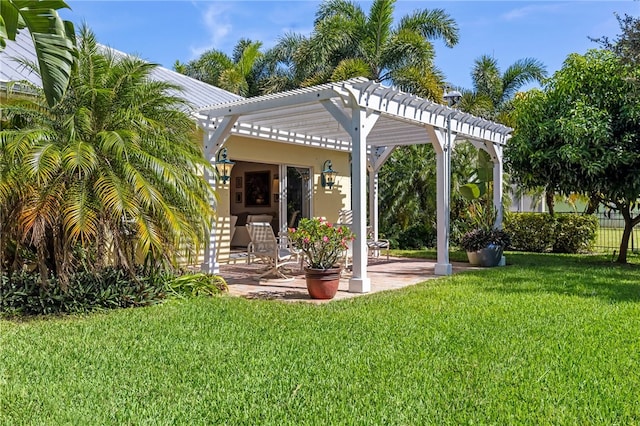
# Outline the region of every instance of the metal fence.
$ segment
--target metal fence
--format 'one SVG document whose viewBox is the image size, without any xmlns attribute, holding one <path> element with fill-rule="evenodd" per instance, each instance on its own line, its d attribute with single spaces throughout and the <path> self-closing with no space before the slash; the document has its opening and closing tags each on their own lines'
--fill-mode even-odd
<svg viewBox="0 0 640 426">
<path fill-rule="evenodd" d="M 599 252 L 611 252 L 619 250 L 620 245 L 625 224 L 622 215 L 617 212 L 612 211 L 608 212 L 596 212 L 595 215 L 599 221 L 599 227 L 594 245 L 594 249 Z M 628 251 L 636 252 L 640 252 L 640 227 L 633 228 L 629 243 Z M 632 211 L 632 218 L 640 214 L 640 211 Z"/>
</svg>

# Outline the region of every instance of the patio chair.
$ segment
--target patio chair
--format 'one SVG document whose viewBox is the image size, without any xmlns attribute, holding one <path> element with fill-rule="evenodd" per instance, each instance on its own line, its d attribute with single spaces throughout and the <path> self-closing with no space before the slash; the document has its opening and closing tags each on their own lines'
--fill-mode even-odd
<svg viewBox="0 0 640 426">
<path fill-rule="evenodd" d="M 380 254 L 380 251 L 384 249 L 386 252 L 386 257 L 389 261 L 390 253 L 389 254 L 390 247 L 390 243 L 388 239 L 374 239 L 369 226 L 367 228 L 368 234 L 367 243 L 368 251 L 368 255 L 372 257 L 378 258 Z"/>
<path fill-rule="evenodd" d="M 252 257 L 267 265 L 267 269 L 262 274 L 257 277 L 258 280 L 266 276 L 271 275 L 284 279 L 294 279 L 286 275 L 281 270 L 283 267 L 299 263 L 299 254 L 292 248 L 284 248 L 280 246 L 271 226 L 269 222 L 252 222 L 246 224 L 247 229 L 251 240 L 247 249 L 247 263 L 252 263 Z"/>
<path fill-rule="evenodd" d="M 353 215 L 352 210 L 348 209 L 340 209 L 338 212 L 338 219 L 336 223 L 340 224 L 351 225 L 353 222 Z"/>
<path fill-rule="evenodd" d="M 377 258 L 380 257 L 380 251 L 385 249 L 387 256 L 387 260 L 389 260 L 389 249 L 390 247 L 389 240 L 381 238 L 373 239 L 370 226 L 367 226 L 367 251 L 369 256 Z M 338 223 L 350 225 L 353 223 L 353 213 L 351 210 L 343 209 L 338 211 Z M 350 249 L 345 255 L 345 264 L 348 266 L 351 253 Z"/>
<path fill-rule="evenodd" d="M 388 239 L 373 239 L 372 236 L 371 227 L 367 225 L 367 239 L 368 255 L 372 257 L 378 258 L 382 249 L 386 250 L 386 255 L 388 261 L 389 259 L 389 254 L 390 244 Z M 352 224 L 353 218 L 352 210 L 344 209 L 340 209 L 338 215 L 338 223 L 348 225 Z M 345 255 L 345 263 L 348 267 L 348 261 L 351 255 L 351 251 L 347 251 Z"/>
</svg>

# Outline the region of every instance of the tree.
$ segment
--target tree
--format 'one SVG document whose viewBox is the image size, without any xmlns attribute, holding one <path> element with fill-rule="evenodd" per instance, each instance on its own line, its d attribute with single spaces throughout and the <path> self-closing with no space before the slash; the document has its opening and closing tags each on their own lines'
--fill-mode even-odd
<svg viewBox="0 0 640 426">
<path fill-rule="evenodd" d="M 247 39 L 240 39 L 235 47 L 232 57 L 219 50 L 208 50 L 197 59 L 184 64 L 177 61 L 174 67 L 176 71 L 242 96 L 254 96 L 259 94 L 255 73 L 255 67 L 262 55 L 260 51 L 262 42 L 253 42 Z"/>
<path fill-rule="evenodd" d="M 505 149 L 506 165 L 516 182 L 528 188 L 543 186 L 567 195 L 574 192 L 590 196 L 596 193 L 606 205 L 619 211 L 626 221 L 617 262 L 626 263 L 629 238 L 634 226 L 640 222 L 640 216 L 633 217 L 632 212 L 640 196 L 640 88 L 635 83 L 640 75 L 640 68 L 627 65 L 611 52 L 603 50 L 591 50 L 584 55 L 572 54 L 565 61 L 562 69 L 549 80 L 542 90 L 533 90 L 516 100 L 514 135 Z"/>
<path fill-rule="evenodd" d="M 392 25 L 395 0 L 374 0 L 368 15 L 356 2 L 345 0 L 327 0 L 321 4 L 316 14 L 313 32 L 310 37 L 286 35 L 268 56 L 283 66 L 287 72 L 277 74 L 278 79 L 289 76 L 302 86 L 309 86 L 330 81 L 338 81 L 358 76 L 362 76 L 381 82 L 390 82 L 404 90 L 433 99 L 440 100 L 442 92 L 442 75 L 434 66 L 434 50 L 431 40 L 441 38 L 449 48 L 458 42 L 458 28 L 453 19 L 440 9 L 429 10 L 423 9 L 402 17 L 397 26 Z"/>
<path fill-rule="evenodd" d="M 149 74 L 156 66 L 140 59 L 112 52 L 98 46 L 92 33 L 84 27 L 79 38 L 78 68 L 72 73 L 69 89 L 57 105 L 48 107 L 41 97 L 27 100 L 15 99 L 13 103 L 2 105 L 2 113 L 13 126 L 0 132 L 0 237 L 0 267 L 19 270 L 33 252 L 44 284 L 51 272 L 64 282 L 73 272 L 99 269 L 109 263 L 131 270 L 142 264 L 149 268 L 175 264 L 179 258 L 186 259 L 195 255 L 206 235 L 212 216 L 209 200 L 213 194 L 201 171 L 213 170 L 202 154 L 193 123 L 186 112 L 186 101 L 169 94 L 180 88 L 166 82 L 150 81 Z"/>
<path fill-rule="evenodd" d="M 380 197 L 380 230 L 388 237 L 398 241 L 402 248 L 421 248 L 429 245 L 430 241 L 435 243 L 436 231 L 436 162 L 434 149 L 428 144 L 397 147 L 379 173 Z M 469 204 L 461 195 L 461 188 L 473 173 L 473 166 L 477 157 L 477 151 L 469 142 L 455 145 L 452 160 L 452 187 L 451 214 L 452 240 L 456 241 L 467 229 L 465 221 Z"/>
<path fill-rule="evenodd" d="M 603 37 L 595 39 L 590 37 L 590 39 L 600 44 L 603 48 L 611 51 L 621 58 L 624 63 L 633 66 L 640 66 L 640 18 L 635 18 L 629 15 L 621 17 L 616 13 L 616 17 L 620 25 L 621 33 L 616 39 L 611 40 L 607 37 Z"/>
<path fill-rule="evenodd" d="M 62 99 L 68 85 L 76 54 L 75 45 L 75 34 L 73 24 L 60 18 L 56 10 L 69 7 L 63 0 L 0 0 L 0 50 L 4 50 L 7 40 L 15 41 L 16 36 L 22 28 L 29 29 L 34 45 L 44 92 L 47 102 L 50 107 Z"/>
<path fill-rule="evenodd" d="M 533 58 L 526 58 L 518 60 L 501 73 L 496 59 L 487 55 L 483 55 L 476 59 L 471 74 L 474 88 L 470 91 L 463 89 L 463 97 L 461 101 L 460 108 L 466 111 L 491 120 L 495 120 L 508 124 L 509 120 L 508 115 L 512 108 L 513 99 L 521 88 L 528 83 L 535 82 L 542 84 L 547 75 L 546 67 L 539 61 Z"/>
</svg>

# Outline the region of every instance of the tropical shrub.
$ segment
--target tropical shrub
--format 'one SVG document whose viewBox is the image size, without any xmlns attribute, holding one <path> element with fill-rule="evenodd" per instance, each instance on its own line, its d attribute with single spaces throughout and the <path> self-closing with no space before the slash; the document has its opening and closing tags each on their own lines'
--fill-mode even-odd
<svg viewBox="0 0 640 426">
<path fill-rule="evenodd" d="M 205 159 L 184 99 L 177 97 L 180 87 L 150 79 L 150 74 L 156 66 L 140 59 L 109 51 L 99 45 L 90 31 L 84 27 L 78 40 L 78 64 L 72 73 L 69 87 L 56 107 L 49 107 L 42 96 L 12 100 L 0 105 L 0 114 L 4 121 L 0 136 L 0 270 L 12 272 L 36 266 L 42 283 L 55 283 L 66 290 L 72 275 L 85 271 L 96 273 L 109 265 L 126 269 L 132 275 L 141 264 L 148 271 L 176 267 L 178 259 L 196 258 L 214 214 L 209 201 L 215 195 L 204 176 L 204 171 L 214 172 L 209 162 Z"/>
<path fill-rule="evenodd" d="M 228 286 L 225 280 L 221 277 L 216 275 L 205 273 L 197 273 L 193 274 L 187 274 L 175 277 L 168 282 L 168 290 L 173 294 L 179 297 L 188 297 L 211 296 L 222 294 L 228 291 Z"/>
<path fill-rule="evenodd" d="M 106 268 L 98 272 L 80 272 L 72 275 L 69 280 L 66 291 L 62 290 L 57 277 L 50 277 L 46 285 L 41 284 L 39 273 L 25 271 L 0 275 L 0 313 L 12 315 L 45 315 L 65 313 L 84 313 L 97 310 L 145 306 L 157 303 L 165 299 L 167 282 L 172 275 L 162 273 L 145 276 L 132 276 L 122 268 Z"/>
<path fill-rule="evenodd" d="M 419 223 L 399 232 L 397 236 L 397 246 L 398 246 L 404 249 L 422 249 L 435 246 L 437 237 L 436 231 L 431 224 Z"/>
</svg>

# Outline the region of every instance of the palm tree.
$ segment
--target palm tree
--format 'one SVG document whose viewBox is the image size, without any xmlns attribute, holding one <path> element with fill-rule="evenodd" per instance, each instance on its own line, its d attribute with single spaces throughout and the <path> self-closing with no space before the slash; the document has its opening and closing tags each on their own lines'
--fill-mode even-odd
<svg viewBox="0 0 640 426">
<path fill-rule="evenodd" d="M 436 160 L 435 152 L 429 144 L 398 147 L 381 169 L 379 177 L 381 214 L 380 230 L 387 236 L 396 239 L 398 235 L 407 234 L 423 238 L 436 236 Z M 460 188 L 467 183 L 467 179 L 473 172 L 477 150 L 470 144 L 459 144 L 455 148 L 452 164 L 451 237 L 454 242 L 467 230 L 464 220 L 469 203 L 462 197 Z M 422 240 L 423 246 L 430 242 Z"/>
<path fill-rule="evenodd" d="M 490 119 L 500 121 L 508 125 L 509 119 L 508 114 L 512 109 L 512 102 L 517 93 L 524 85 L 534 82 L 542 83 L 547 76 L 546 67 L 538 60 L 531 58 L 526 58 L 518 60 L 501 73 L 496 59 L 487 55 L 483 55 L 475 60 L 472 72 L 473 90 L 463 90 L 463 97 L 461 101 L 460 108 L 468 112 Z"/>
<path fill-rule="evenodd" d="M 13 123 L 13 128 L 0 131 L 0 234 L 3 238 L 0 254 L 5 253 L 9 243 L 15 245 L 13 269 L 19 268 L 24 259 L 19 253 L 35 251 L 43 283 L 51 271 L 64 281 L 74 271 L 100 268 L 110 263 L 131 270 L 141 264 L 151 267 L 176 263 L 177 259 L 195 255 L 206 235 L 213 214 L 209 202 L 212 192 L 201 172 L 212 168 L 202 154 L 193 123 L 185 111 L 186 102 L 167 93 L 180 88 L 168 83 L 148 80 L 154 66 L 140 59 L 104 51 L 87 28 L 83 28 L 79 40 L 79 57 L 77 70 L 72 73 L 69 90 L 57 105 L 49 108 L 41 97 L 31 100 L 18 100 L 2 107 L 2 115 Z"/>
<path fill-rule="evenodd" d="M 69 7 L 63 0 L 2 0 L 0 10 L 0 51 L 5 49 L 7 39 L 13 41 L 21 29 L 27 28 L 30 32 L 34 45 L 44 92 L 48 105 L 52 106 L 57 102 L 61 100 L 68 86 L 69 81 L 76 54 L 75 47 L 75 34 L 73 24 L 69 21 L 62 20 L 56 10 Z"/>
<path fill-rule="evenodd" d="M 435 54 L 431 40 L 441 38 L 449 48 L 458 42 L 458 28 L 454 21 L 441 9 L 419 10 L 402 18 L 397 25 L 393 25 L 394 0 L 374 0 L 368 15 L 356 2 L 345 0 L 327 0 L 321 4 L 317 12 L 313 32 L 310 37 L 286 35 L 268 55 L 282 66 L 278 69 L 288 71 L 280 74 L 276 77 L 290 76 L 303 87 L 330 81 L 338 81 L 357 76 L 362 76 L 381 82 L 391 82 L 403 89 L 434 99 L 441 97 L 442 75 L 433 65 Z"/>
<path fill-rule="evenodd" d="M 263 54 L 259 51 L 263 43 L 245 39 L 240 39 L 235 47 L 232 57 L 219 50 L 208 50 L 197 59 L 184 64 L 177 61 L 173 67 L 176 71 L 242 96 L 254 96 L 260 93 L 256 85 L 255 66 Z"/>
<path fill-rule="evenodd" d="M 380 189 L 380 205 L 385 207 L 381 210 L 381 230 L 389 236 L 394 230 L 399 232 L 419 223 L 425 223 L 429 226 L 434 224 L 432 220 L 435 216 L 436 207 L 435 186 L 436 177 L 435 162 L 435 151 L 428 145 L 411 145 L 397 148 L 382 168 L 379 175 Z"/>
</svg>

